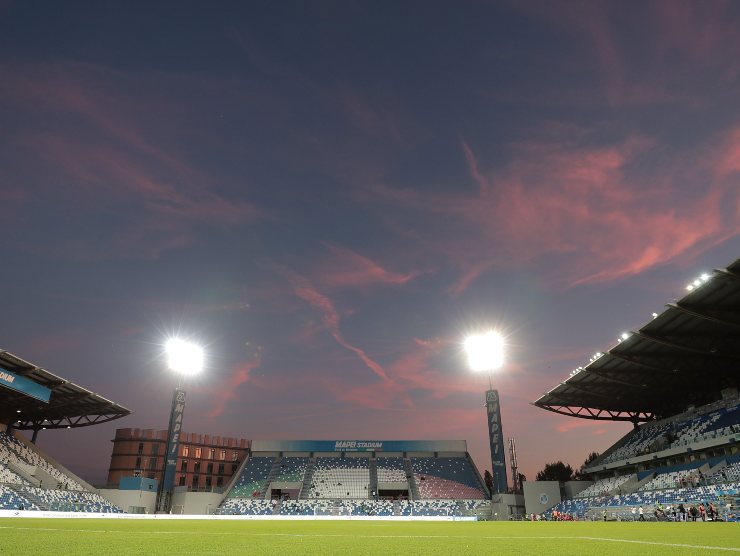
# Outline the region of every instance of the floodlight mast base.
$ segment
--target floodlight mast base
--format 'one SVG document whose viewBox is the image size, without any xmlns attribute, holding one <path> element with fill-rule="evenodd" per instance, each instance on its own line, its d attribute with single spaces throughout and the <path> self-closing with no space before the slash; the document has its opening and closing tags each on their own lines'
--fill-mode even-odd
<svg viewBox="0 0 740 556">
<path fill-rule="evenodd" d="M 486 393 L 486 403 L 487 417 L 489 432 L 489 441 L 491 457 L 491 464 L 492 486 L 491 495 L 508 493 L 508 484 L 505 463 L 505 452 L 501 421 L 500 402 L 498 391 L 491 388 Z"/>
<path fill-rule="evenodd" d="M 178 454 L 179 452 L 179 441 L 182 430 L 182 421 L 184 410 L 186 397 L 186 393 L 178 380 L 178 385 L 174 390 L 167 434 L 167 439 L 162 468 L 161 473 L 161 480 L 158 487 L 157 504 L 157 512 L 162 513 L 170 513 L 172 506 L 172 499 Z"/>
</svg>

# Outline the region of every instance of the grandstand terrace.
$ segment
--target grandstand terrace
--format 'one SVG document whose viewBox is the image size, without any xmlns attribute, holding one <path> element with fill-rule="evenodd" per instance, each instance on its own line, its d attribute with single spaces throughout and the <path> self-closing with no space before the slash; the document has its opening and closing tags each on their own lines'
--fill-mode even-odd
<svg viewBox="0 0 740 556">
<path fill-rule="evenodd" d="M 0 351 L 0 509 L 11 509 L 105 513 L 121 513 L 122 509 L 103 497 L 90 485 L 72 473 L 38 448 L 34 443 L 39 431 L 63 428 L 68 429 L 99 424 L 126 416 L 131 411 L 5 351 Z M 21 430 L 32 430 L 32 441 L 19 434 Z"/>
<path fill-rule="evenodd" d="M 638 329 L 622 334 L 611 349 L 596 353 L 587 364 L 572 371 L 569 378 L 533 403 L 543 409 L 578 418 L 633 422 L 633 430 L 605 451 L 584 470 L 594 482 L 574 495 L 559 501 L 542 495 L 541 501 L 550 502 L 549 514 L 554 510 L 582 518 L 597 515 L 605 509 L 613 516 L 629 519 L 634 508 L 642 506 L 653 516 L 652 507 L 659 503 L 671 507 L 711 502 L 721 510 L 720 517 L 733 518 L 740 502 L 740 395 L 740 310 L 740 259 L 728 266 L 701 276 L 689 285 L 683 298 L 667 304 L 665 310 Z M 537 486 L 525 485 L 529 508 Z"/>
<path fill-rule="evenodd" d="M 431 516 L 474 515 L 491 509 L 487 491 L 463 441 L 253 441 L 251 454 L 236 476 L 216 513 L 230 515 L 280 515 L 309 516 L 313 515 L 376 516 Z"/>
</svg>

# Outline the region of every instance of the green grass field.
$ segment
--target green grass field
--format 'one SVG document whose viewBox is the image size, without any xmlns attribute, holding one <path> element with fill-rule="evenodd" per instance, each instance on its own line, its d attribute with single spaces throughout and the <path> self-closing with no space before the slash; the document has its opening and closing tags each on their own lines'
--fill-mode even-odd
<svg viewBox="0 0 740 556">
<path fill-rule="evenodd" d="M 0 518 L 0 555 L 78 555 L 125 556 L 275 554 L 298 555 L 338 554 L 469 555 L 540 555 L 553 556 L 596 555 L 600 556 L 729 554 L 740 553 L 740 523 L 687 523 L 561 522 L 420 522 L 300 521 L 111 520 L 101 519 L 26 519 Z"/>
</svg>

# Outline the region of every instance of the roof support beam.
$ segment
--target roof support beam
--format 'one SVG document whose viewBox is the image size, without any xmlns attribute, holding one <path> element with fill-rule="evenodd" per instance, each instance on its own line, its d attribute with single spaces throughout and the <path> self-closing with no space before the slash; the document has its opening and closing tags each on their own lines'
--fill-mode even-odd
<svg viewBox="0 0 740 556">
<path fill-rule="evenodd" d="M 650 370 L 657 373 L 666 374 L 675 374 L 672 369 L 669 369 L 640 361 L 621 353 L 617 353 L 611 350 L 607 355 L 624 362 L 642 367 Z"/>
<path fill-rule="evenodd" d="M 679 311 L 685 314 L 705 320 L 726 326 L 729 326 L 740 330 L 740 321 L 734 321 L 700 312 L 700 309 L 694 307 L 690 308 L 680 302 L 675 303 L 670 303 L 665 306 Z"/>
<path fill-rule="evenodd" d="M 633 333 L 647 340 L 663 345 L 683 351 L 699 354 L 706 356 L 710 355 L 707 351 L 701 350 L 677 343 L 664 337 L 638 330 Z"/>
<path fill-rule="evenodd" d="M 740 280 L 740 274 L 725 268 L 726 269 L 715 269 L 715 271 L 727 277 L 728 277 L 732 278 L 736 280 Z"/>
<path fill-rule="evenodd" d="M 596 369 L 585 367 L 588 373 L 597 375 L 602 379 L 613 383 L 618 384 L 632 388 L 641 386 L 624 380 L 620 380 L 609 375 L 608 369 Z"/>
<path fill-rule="evenodd" d="M 595 410 L 591 408 L 577 406 L 543 405 L 534 404 L 539 407 L 558 414 L 592 420 L 603 420 L 633 422 L 645 422 L 653 420 L 654 416 L 650 413 L 640 412 L 618 412 L 602 410 Z"/>
</svg>

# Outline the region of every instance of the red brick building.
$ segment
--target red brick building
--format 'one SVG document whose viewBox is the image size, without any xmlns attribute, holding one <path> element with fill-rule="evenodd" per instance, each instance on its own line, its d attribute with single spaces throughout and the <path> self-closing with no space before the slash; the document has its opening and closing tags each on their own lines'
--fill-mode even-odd
<svg viewBox="0 0 740 556">
<path fill-rule="evenodd" d="M 208 490 L 226 485 L 245 458 L 250 446 L 250 440 L 183 432 L 180 437 L 179 450 L 175 480 L 175 486 L 186 486 L 192 490 Z M 122 477 L 145 477 L 161 481 L 167 438 L 167 430 L 139 429 L 124 428 L 116 430 L 107 481 L 109 487 L 117 487 Z"/>
</svg>

